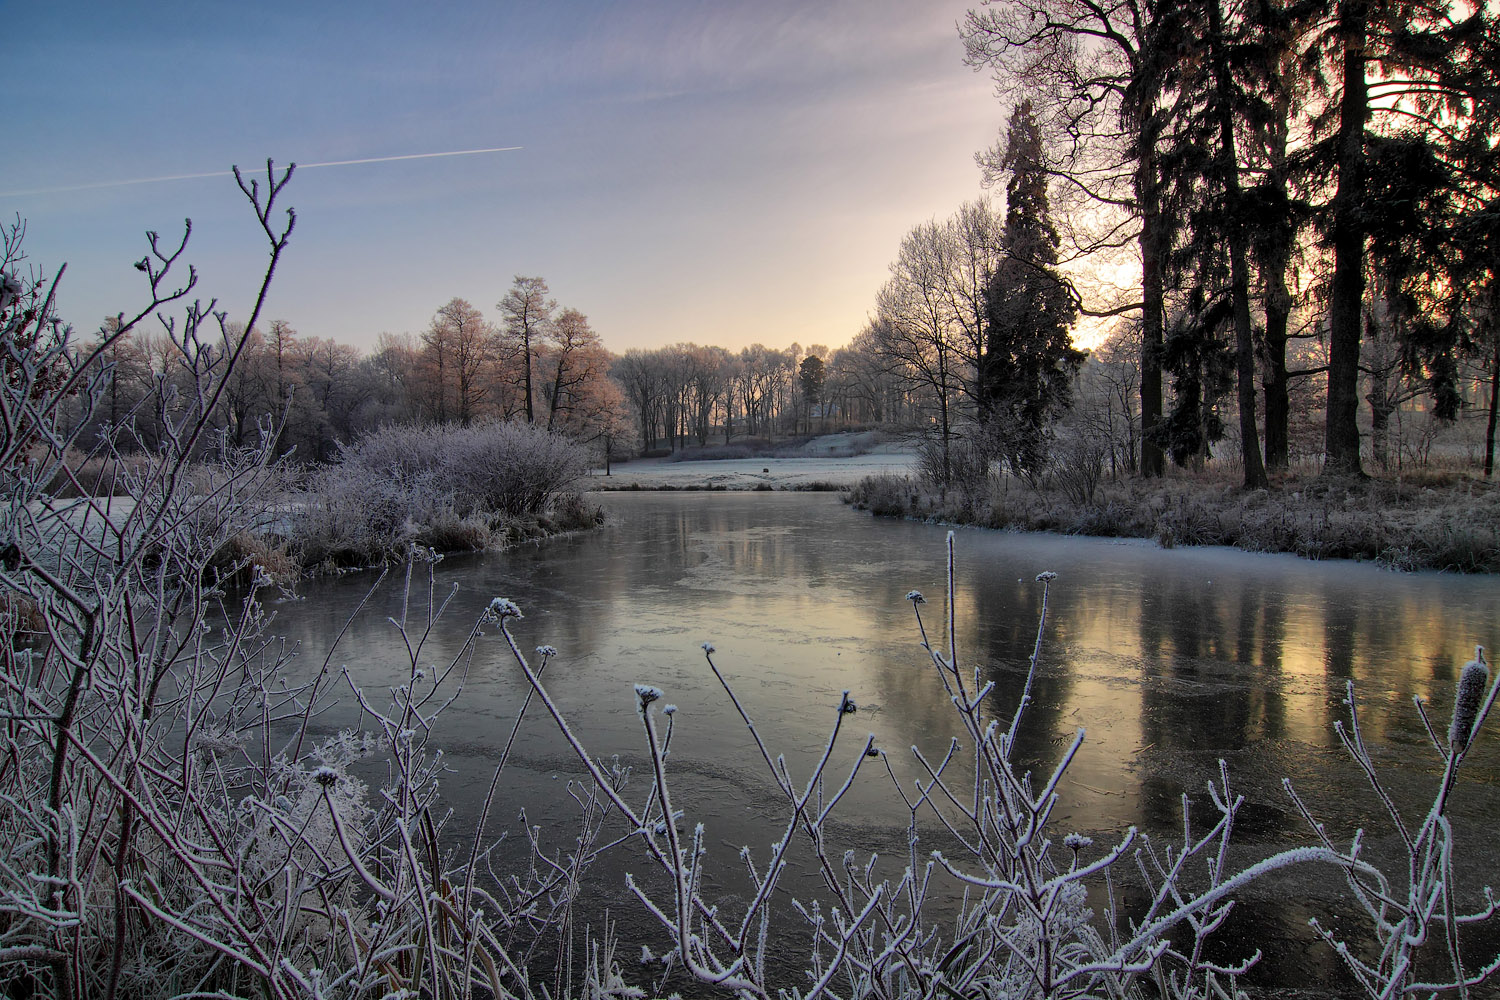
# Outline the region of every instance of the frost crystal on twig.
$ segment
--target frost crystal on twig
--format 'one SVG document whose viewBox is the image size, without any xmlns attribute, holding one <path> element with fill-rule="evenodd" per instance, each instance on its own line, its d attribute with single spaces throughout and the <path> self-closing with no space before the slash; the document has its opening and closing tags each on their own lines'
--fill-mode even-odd
<svg viewBox="0 0 1500 1000">
<path fill-rule="evenodd" d="M 1456 692 L 1452 720 L 1450 725 L 1449 740 L 1455 753 L 1463 753 L 1471 742 L 1479 710 L 1489 679 L 1489 671 L 1485 661 L 1483 646 L 1478 646 L 1476 650 L 1474 659 L 1465 664 L 1461 672 Z"/>
<path fill-rule="evenodd" d="M 525 617 L 518 605 L 510 599 L 502 597 L 496 597 L 491 601 L 486 610 L 485 615 L 486 620 L 493 621 L 502 621 L 507 618 L 520 618 Z"/>
</svg>

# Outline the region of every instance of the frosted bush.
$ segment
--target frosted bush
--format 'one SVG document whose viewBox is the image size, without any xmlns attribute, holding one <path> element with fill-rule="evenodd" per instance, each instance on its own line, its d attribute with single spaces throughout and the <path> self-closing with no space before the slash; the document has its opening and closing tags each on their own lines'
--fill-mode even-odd
<svg viewBox="0 0 1500 1000">
<path fill-rule="evenodd" d="M 462 517 L 476 512 L 514 516 L 542 513 L 552 501 L 574 490 L 580 478 L 588 473 L 589 453 L 562 436 L 522 422 L 484 422 L 469 426 L 392 427 L 377 431 L 344 450 L 339 465 L 384 475 L 408 488 L 414 495 L 441 497 Z"/>
<path fill-rule="evenodd" d="M 412 542 L 447 551 L 484 548 L 495 530 L 520 517 L 540 517 L 556 506 L 564 508 L 571 521 L 578 521 L 576 487 L 588 468 L 588 452 L 561 436 L 523 423 L 486 422 L 470 426 L 386 427 L 343 449 L 339 462 L 316 471 L 299 501 L 292 532 L 306 563 L 366 566 L 401 557 Z"/>
</svg>

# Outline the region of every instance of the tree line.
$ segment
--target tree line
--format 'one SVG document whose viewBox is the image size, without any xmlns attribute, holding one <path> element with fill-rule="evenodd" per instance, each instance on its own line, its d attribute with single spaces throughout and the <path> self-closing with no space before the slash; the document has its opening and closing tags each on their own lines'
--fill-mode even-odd
<svg viewBox="0 0 1500 1000">
<path fill-rule="evenodd" d="M 481 420 L 524 421 L 619 456 L 916 419 L 921 407 L 884 368 L 867 339 L 834 351 L 824 346 L 773 348 L 759 343 L 738 351 L 689 343 L 612 354 L 580 310 L 559 306 L 542 277 L 517 276 L 490 316 L 461 297 L 437 308 L 426 328 L 417 333 L 381 334 L 370 352 L 299 331 L 285 318 L 250 329 L 229 322 L 212 350 L 240 352 L 213 419 L 220 442 L 234 449 L 254 443 L 263 429 L 276 428 L 278 452 L 311 462 L 335 460 L 343 447 L 384 426 L 424 424 L 469 426 Z M 181 354 L 168 331 L 130 330 L 120 337 L 118 318 L 110 318 L 98 331 L 103 397 L 90 411 L 75 400 L 86 441 L 129 422 L 133 441 L 150 450 L 161 443 L 173 410 L 162 401 L 186 391 Z"/>
</svg>

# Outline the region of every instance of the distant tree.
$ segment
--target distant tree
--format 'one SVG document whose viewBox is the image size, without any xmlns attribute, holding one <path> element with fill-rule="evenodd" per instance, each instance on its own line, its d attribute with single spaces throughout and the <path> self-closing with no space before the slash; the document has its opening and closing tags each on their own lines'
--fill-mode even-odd
<svg viewBox="0 0 1500 1000">
<path fill-rule="evenodd" d="M 424 408 L 437 423 L 446 424 L 450 416 L 449 397 L 454 350 L 453 338 L 454 330 L 439 313 L 431 320 L 427 329 L 420 335 L 421 347 L 418 357 L 425 390 Z"/>
<path fill-rule="evenodd" d="M 1078 312 L 1072 296 L 1056 269 L 1059 238 L 1051 220 L 1041 136 L 1029 101 L 1023 101 L 1012 114 L 1003 162 L 1010 175 L 1007 187 L 1007 209 L 1001 244 L 1003 252 L 986 294 L 988 319 L 983 368 L 987 384 L 983 393 L 989 408 L 986 431 L 1004 459 L 1018 472 L 1036 473 L 1046 461 L 1046 425 L 1071 404 L 1073 379 L 1085 355 L 1071 345 L 1070 331 Z"/>
<path fill-rule="evenodd" d="M 1260 199 L 1245 198 L 1240 132 L 1244 118 L 1267 112 L 1261 97 L 1274 77 L 1278 54 L 1274 46 L 1250 44 L 1249 34 L 1258 32 L 1261 25 L 1225 15 L 1222 0 L 1190 0 L 1179 19 L 1184 48 L 1196 57 L 1177 60 L 1167 77 L 1178 96 L 1173 134 L 1161 157 L 1176 238 L 1171 259 L 1174 277 L 1186 271 L 1196 279 L 1195 290 L 1225 308 L 1193 309 L 1195 317 L 1213 317 L 1232 333 L 1244 487 L 1252 489 L 1269 485 L 1259 447 L 1254 329 L 1251 312 L 1250 233 L 1261 221 L 1250 214 L 1265 211 Z M 1184 324 L 1173 332 L 1176 337 L 1197 335 L 1213 342 L 1222 336 L 1220 329 Z M 1200 350 L 1175 351 L 1178 358 L 1207 354 L 1209 345 Z"/>
<path fill-rule="evenodd" d="M 417 405 L 414 398 L 418 392 L 418 353 L 412 335 L 383 332 L 378 335 L 374 352 L 369 358 L 379 390 L 383 412 L 389 422 L 402 422 L 416 417 Z"/>
<path fill-rule="evenodd" d="M 1074 407 L 1085 409 L 1081 421 L 1108 442 L 1111 479 L 1138 471 L 1140 428 L 1138 405 L 1139 349 L 1134 341 L 1140 331 L 1137 323 L 1124 323 L 1090 354 L 1080 372 L 1078 401 Z"/>
<path fill-rule="evenodd" d="M 779 350 L 760 344 L 754 344 L 740 352 L 737 360 L 735 381 L 738 396 L 744 410 L 745 428 L 748 434 L 770 433 L 774 431 L 779 402 L 791 381 L 794 368 L 794 352 L 790 350 Z"/>
<path fill-rule="evenodd" d="M 302 434 L 305 443 L 299 453 L 309 460 L 329 460 L 336 456 L 339 443 L 353 440 L 361 429 L 359 422 L 361 410 L 377 391 L 375 380 L 356 349 L 327 338 L 307 337 L 298 342 L 295 357 L 299 368 L 301 385 L 293 399 L 289 423 L 305 424 Z"/>
<path fill-rule="evenodd" d="M 269 368 L 264 339 L 259 330 L 252 329 L 247 333 L 238 322 L 229 322 L 221 330 L 220 347 L 226 354 L 236 346 L 242 344 L 240 360 L 224 381 L 220 401 L 219 416 L 229 444 L 237 448 L 255 442 L 250 433 L 263 419 L 274 414 L 274 377 Z"/>
<path fill-rule="evenodd" d="M 1196 284 L 1184 295 L 1174 296 L 1174 312 L 1163 337 L 1162 368 L 1171 374 L 1173 391 L 1168 412 L 1152 433 L 1155 441 L 1169 453 L 1175 464 L 1200 468 L 1211 455 L 1211 445 L 1221 439 L 1225 430 L 1217 408 L 1234 384 L 1234 351 L 1220 336 L 1230 323 L 1230 302 L 1227 296 L 1211 294 L 1204 284 Z"/>
<path fill-rule="evenodd" d="M 872 326 L 879 349 L 892 371 L 929 401 L 939 440 L 941 480 L 946 487 L 951 478 L 951 446 L 964 399 L 972 395 L 972 366 L 967 363 L 962 329 L 954 324 L 945 294 L 946 234 L 939 224 L 931 221 L 917 225 L 903 239 L 896 260 L 890 266 L 892 276 L 878 294 L 876 318 Z"/>
<path fill-rule="evenodd" d="M 849 345 L 834 352 L 828 365 L 830 391 L 839 401 L 840 413 L 846 421 L 869 423 L 899 422 L 904 412 L 904 398 L 900 382 L 881 353 L 879 341 L 873 324 L 867 324 L 851 341 Z"/>
<path fill-rule="evenodd" d="M 821 358 L 814 354 L 809 354 L 799 365 L 799 383 L 808 419 L 808 430 L 811 431 L 811 418 L 813 409 L 818 407 L 820 419 L 822 418 L 821 408 L 826 384 L 826 368 Z"/>
<path fill-rule="evenodd" d="M 622 388 L 628 401 L 634 409 L 639 422 L 642 447 L 648 451 L 654 448 L 660 435 L 665 408 L 662 373 L 653 352 L 633 347 L 615 360 L 610 374 Z"/>
<path fill-rule="evenodd" d="M 1002 248 L 1004 221 L 987 198 L 964 203 L 956 213 L 941 224 L 941 240 L 936 246 L 940 295 L 964 371 L 971 375 L 962 386 L 981 422 L 989 411 L 990 403 L 986 395 L 993 382 L 986 373 L 986 343 L 989 318 L 986 297 L 991 282 L 1004 253 Z"/>
<path fill-rule="evenodd" d="M 599 393 L 598 384 L 607 379 L 610 359 L 584 314 L 570 307 L 560 314 L 553 325 L 552 341 L 539 356 L 547 373 L 542 386 L 542 394 L 548 404 L 547 429 L 562 429 L 573 410 L 591 408 L 591 399 Z"/>
<path fill-rule="evenodd" d="M 102 396 L 93 409 L 92 420 L 81 440 L 91 443 L 106 428 L 116 428 L 138 416 L 141 402 L 149 396 L 155 384 L 147 356 L 138 337 L 131 334 L 116 336 L 120 320 L 116 317 L 108 317 L 98 331 L 96 345 L 100 349 L 99 362 L 106 375 Z"/>
<path fill-rule="evenodd" d="M 543 344 L 550 331 L 557 305 L 556 301 L 548 298 L 549 288 L 544 278 L 515 275 L 511 288 L 498 303 L 508 333 L 519 346 L 519 384 L 524 400 L 524 409 L 528 423 L 534 423 L 536 419 L 533 380 L 533 366 L 537 351 Z"/>
<path fill-rule="evenodd" d="M 285 319 L 278 319 L 271 322 L 263 337 L 270 367 L 274 377 L 275 401 L 278 407 L 284 408 L 291 393 L 296 380 L 295 367 L 292 360 L 298 344 L 298 334 Z"/>
<path fill-rule="evenodd" d="M 582 429 L 574 438 L 585 443 L 597 441 L 603 454 L 606 476 L 611 474 L 612 461 L 622 445 L 628 446 L 635 434 L 630 407 L 620 386 L 610 378 L 596 384 L 594 394 L 588 399 L 586 408 L 581 414 Z"/>
</svg>

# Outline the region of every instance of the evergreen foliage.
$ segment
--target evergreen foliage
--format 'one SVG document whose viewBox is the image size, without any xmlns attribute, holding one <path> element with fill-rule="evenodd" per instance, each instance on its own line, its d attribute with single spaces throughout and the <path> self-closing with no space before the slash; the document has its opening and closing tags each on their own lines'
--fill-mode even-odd
<svg viewBox="0 0 1500 1000">
<path fill-rule="evenodd" d="M 1077 315 L 1076 302 L 1057 271 L 1059 236 L 1051 220 L 1042 139 L 1030 101 L 1023 101 L 1011 117 L 1003 166 L 1011 173 L 1007 188 L 1007 211 L 1002 238 L 1003 255 L 986 289 L 987 322 L 981 419 L 1000 456 L 1017 472 L 1032 473 L 1039 471 L 1047 459 L 1047 424 L 1071 404 L 1072 380 L 1085 355 L 1072 346 L 1069 333 Z"/>
</svg>

